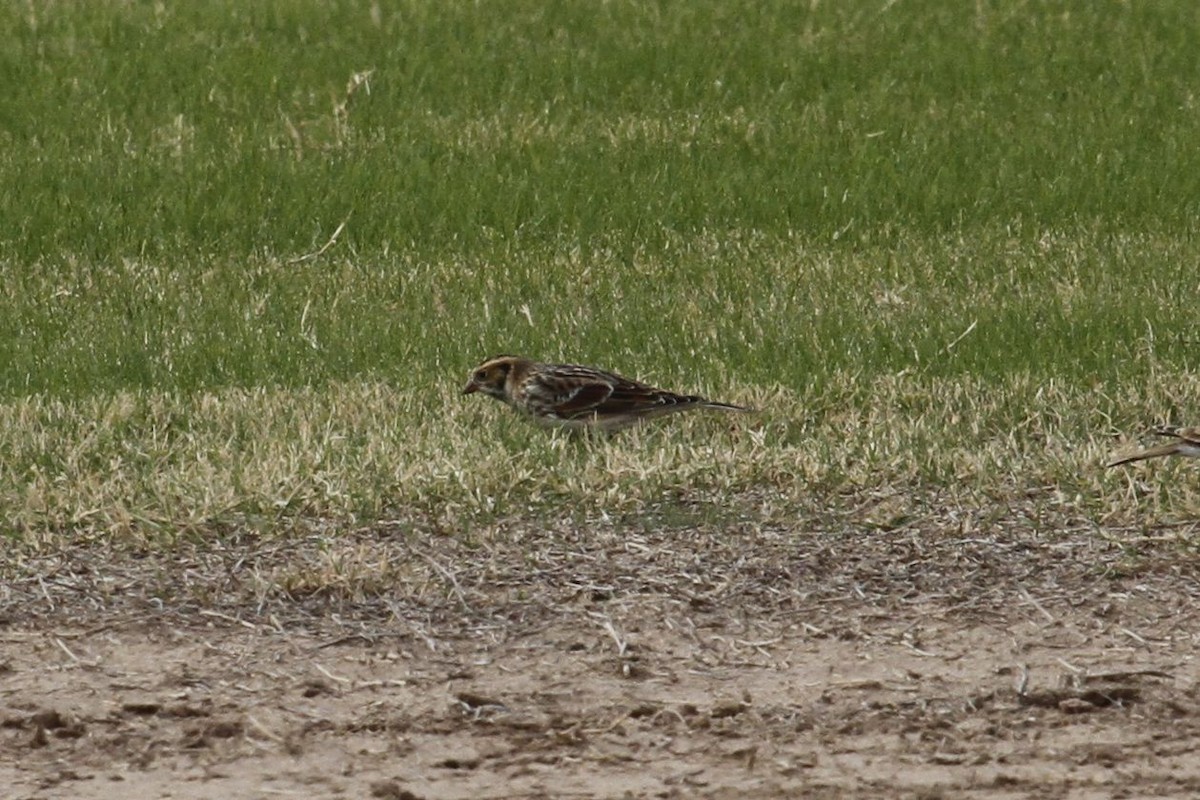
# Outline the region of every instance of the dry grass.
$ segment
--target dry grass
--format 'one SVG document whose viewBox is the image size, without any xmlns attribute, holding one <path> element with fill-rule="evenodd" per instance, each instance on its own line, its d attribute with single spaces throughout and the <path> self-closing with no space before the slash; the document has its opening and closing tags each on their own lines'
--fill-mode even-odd
<svg viewBox="0 0 1200 800">
<path fill-rule="evenodd" d="M 330 614 L 351 633 L 360 622 L 377 631 L 426 623 L 457 636 L 478 626 L 575 615 L 581 604 L 603 603 L 609 612 L 639 602 L 661 602 L 695 610 L 738 609 L 757 618 L 834 619 L 843 605 L 929 603 L 959 622 L 1008 611 L 1015 595 L 1041 615 L 1038 604 L 1078 606 L 1126 591 L 1150 601 L 1191 586 L 1200 564 L 1196 521 L 1084 516 L 1076 498 L 1045 485 L 973 503 L 953 491 L 915 495 L 890 489 L 844 488 L 833 505 L 819 505 L 820 496 L 784 512 L 777 498 L 766 493 L 624 514 L 559 509 L 535 518 L 505 515 L 477 525 L 465 521 L 453 536 L 431 518 L 379 521 L 361 526 L 310 524 L 291 527 L 286 538 L 259 536 L 245 529 L 156 548 L 113 547 L 64 538 L 37 553 L 9 551 L 0 585 L 3 620 L 55 618 L 68 611 L 74 622 L 141 619 L 166 613 L 192 624 L 198 616 L 240 621 L 250 627 L 303 627 Z"/>
<path fill-rule="evenodd" d="M 763 409 L 752 416 L 694 415 L 643 427 L 614 437 L 575 437 L 534 427 L 497 404 L 458 396 L 456 381 L 421 397 L 376 383 L 341 384 L 323 389 L 234 389 L 189 395 L 136 392 L 71 401 L 29 397 L 0 404 L 0 499 L 7 514 L 6 526 L 18 542 L 38 549 L 85 536 L 115 542 L 168 542 L 242 529 L 282 536 L 297 526 L 365 524 L 390 519 L 427 521 L 448 534 L 467 535 L 478 522 L 505 517 L 532 518 L 566 508 L 583 515 L 698 514 L 703 522 L 747 511 L 764 524 L 814 507 L 842 510 L 866 494 L 891 498 L 870 512 L 871 524 L 887 528 L 910 518 L 934 497 L 954 505 L 987 509 L 1035 496 L 1097 524 L 1153 524 L 1194 516 L 1200 507 L 1200 486 L 1191 463 L 1161 462 L 1105 471 L 1103 462 L 1157 422 L 1187 422 L 1178 408 L 1200 408 L 1200 379 L 1175 373 L 1120 397 L 1019 377 L 1002 385 L 910 375 L 882 378 L 865 387 L 849 374 L 816 393 L 734 388 L 722 395 Z"/>
</svg>

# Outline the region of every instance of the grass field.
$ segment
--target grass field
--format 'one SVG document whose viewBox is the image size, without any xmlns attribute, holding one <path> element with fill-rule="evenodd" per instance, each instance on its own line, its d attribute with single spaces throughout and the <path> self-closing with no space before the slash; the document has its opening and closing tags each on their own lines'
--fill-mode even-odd
<svg viewBox="0 0 1200 800">
<path fill-rule="evenodd" d="M 323 520 L 431 518 L 455 532 L 481 516 L 529 515 L 564 504 L 586 513 L 776 514 L 883 492 L 911 498 L 877 524 L 898 525 L 932 496 L 963 505 L 1004 501 L 1050 485 L 1049 500 L 1092 519 L 1147 521 L 1196 513 L 1200 484 L 1180 465 L 1104 474 L 1098 464 L 1156 422 L 1200 422 L 1200 341 L 1194 309 L 1200 278 L 1200 102 L 1196 94 L 1200 8 L 1184 0 L 1148 4 L 876 2 L 447 2 L 30 2 L 0 8 L 0 80 L 15 89 L 0 115 L 0 502 L 9 536 L 36 548 L 76 536 L 174 538 L 244 526 L 273 533 Z M 580 442 L 529 427 L 495 404 L 456 395 L 468 368 L 499 350 L 594 363 L 660 383 L 762 407 L 757 417 L 679 419 L 610 440 Z"/>
</svg>

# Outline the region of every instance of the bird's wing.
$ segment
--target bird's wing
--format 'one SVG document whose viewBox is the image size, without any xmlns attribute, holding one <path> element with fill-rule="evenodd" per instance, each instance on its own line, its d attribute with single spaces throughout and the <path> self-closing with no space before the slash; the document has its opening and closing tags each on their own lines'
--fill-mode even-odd
<svg viewBox="0 0 1200 800">
<path fill-rule="evenodd" d="M 578 365 L 546 365 L 528 380 L 524 388 L 526 403 L 532 411 L 566 420 L 578 420 L 591 417 L 599 421 L 619 419 L 630 420 L 655 416 L 698 406 L 708 406 L 733 410 L 747 410 L 740 407 L 709 401 L 699 396 L 678 394 L 609 372 Z"/>
<path fill-rule="evenodd" d="M 615 379 L 612 393 L 598 410 L 600 413 L 621 415 L 626 414 L 644 414 L 651 415 L 672 410 L 677 410 L 707 403 L 706 399 L 696 396 L 681 395 L 617 376 L 613 376 Z"/>
<path fill-rule="evenodd" d="M 546 370 L 530 376 L 523 387 L 525 403 L 535 413 L 567 419 L 595 413 L 597 407 L 604 403 L 613 391 L 613 386 L 600 375 L 592 375 L 585 372 L 569 372 L 558 370 Z"/>
<path fill-rule="evenodd" d="M 583 383 L 573 389 L 557 403 L 554 410 L 559 416 L 569 419 L 590 414 L 598 413 L 602 408 L 608 404 L 613 392 L 613 386 L 600 381 Z"/>
</svg>

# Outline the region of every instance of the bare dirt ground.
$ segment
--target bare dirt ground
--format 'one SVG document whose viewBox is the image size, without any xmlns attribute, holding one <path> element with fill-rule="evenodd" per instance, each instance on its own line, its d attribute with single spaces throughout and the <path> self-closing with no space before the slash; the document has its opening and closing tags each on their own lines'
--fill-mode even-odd
<svg viewBox="0 0 1200 800">
<path fill-rule="evenodd" d="M 94 544 L 7 564 L 0 596 L 0 794 L 4 798 L 256 798 L 297 797 L 453 798 L 894 797 L 1079 798 L 1200 796 L 1199 558 L 1195 524 L 1150 531 L 1113 530 L 1007 507 L 984 514 L 943 508 L 880 528 L 867 511 L 802 515 L 779 524 L 627 521 L 513 521 L 453 534 L 400 522 L 258 542 L 235 534 L 152 552 L 114 551 Z"/>
</svg>

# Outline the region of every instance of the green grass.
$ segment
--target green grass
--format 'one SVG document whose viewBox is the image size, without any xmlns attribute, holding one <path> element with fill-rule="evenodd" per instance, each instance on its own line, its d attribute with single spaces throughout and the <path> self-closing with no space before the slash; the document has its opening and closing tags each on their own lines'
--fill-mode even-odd
<svg viewBox="0 0 1200 800">
<path fill-rule="evenodd" d="M 1081 231 L 1030 239 L 980 228 L 971 239 L 898 235 L 889 243 L 825 248 L 801 240 L 733 232 L 673 236 L 658 252 L 508 246 L 493 255 L 373 258 L 332 255 L 300 265 L 273 258 L 236 262 L 197 256 L 169 262 L 129 259 L 99 267 L 8 264 L 2 271 L 4 313 L 0 317 L 0 386 L 9 397 L 41 392 L 66 397 L 137 388 L 189 391 L 232 385 L 316 385 L 332 380 L 387 380 L 407 390 L 460 383 L 468 368 L 488 354 L 508 351 L 595 362 L 672 383 L 705 383 L 710 390 L 775 386 L 800 391 L 852 370 L 869 376 L 911 372 L 932 376 L 967 375 L 1000 380 L 1013 373 L 1112 385 L 1146 376 L 1155 362 L 1180 370 L 1200 366 L 1200 346 L 1191 309 L 1200 250 L 1190 238 Z"/>
<path fill-rule="evenodd" d="M 1192 144 L 1200 132 L 1192 77 L 1200 67 L 1200 11 L 1185 1 L 1107 7 L 1084 3 L 826 3 L 758 2 L 748 9 L 723 3 L 413 2 L 372 10 L 370 3 L 282 1 L 247 5 L 213 0 L 176 7 L 134 3 L 36 3 L 4 9 L 1 79 L 22 91 L 3 113 L 2 217 L 9 220 L 0 255 L 25 262 L 71 256 L 93 261 L 138 257 L 293 255 L 313 248 L 350 214 L 346 244 L 360 254 L 493 252 L 493 242 L 661 247 L 667 234 L 748 229 L 828 240 L 834 235 L 877 239 L 900 227 L 930 234 L 1023 220 L 1027 231 L 1105 220 L 1136 228 L 1192 225 L 1200 202 L 1200 155 Z M 371 78 L 348 97 L 351 75 L 368 71 Z"/>
<path fill-rule="evenodd" d="M 17 537 L 39 539 L 64 531 L 181 530 L 230 522 L 271 527 L 298 517 L 373 518 L 411 507 L 443 515 L 528 511 L 567 500 L 588 507 L 645 505 L 698 488 L 747 495 L 764 486 L 802 503 L 801 486 L 957 485 L 968 472 L 1017 492 L 1026 474 L 1069 483 L 1107 509 L 1129 500 L 1116 478 L 1077 477 L 1110 446 L 1105 437 L 1167 418 L 1195 422 L 1200 344 L 1194 311 L 1200 248 L 1199 6 L 1180 0 L 1150 4 L 875 2 L 405 2 L 133 3 L 12 3 L 0 10 L 0 82 L 17 89 L 0 114 L 0 411 L 4 419 L 0 494 Z M 501 410 L 452 396 L 470 365 L 499 350 L 596 363 L 666 384 L 768 405 L 763 416 L 730 432 L 715 421 L 673 422 L 585 450 L 504 419 Z M 844 444 L 840 419 L 873 426 L 863 444 Z M 1195 503 L 1187 493 L 1161 507 L 1166 515 Z M 1030 407 L 1038 408 L 1038 438 L 1028 439 Z"/>
</svg>

